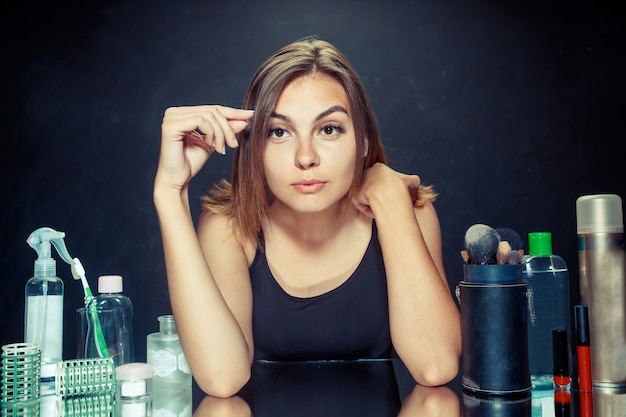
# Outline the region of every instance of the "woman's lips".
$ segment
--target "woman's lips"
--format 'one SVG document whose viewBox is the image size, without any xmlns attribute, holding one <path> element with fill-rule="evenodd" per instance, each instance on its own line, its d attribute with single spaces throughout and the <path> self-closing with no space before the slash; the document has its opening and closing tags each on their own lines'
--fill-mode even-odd
<svg viewBox="0 0 626 417">
<path fill-rule="evenodd" d="M 325 186 L 326 182 L 321 181 L 317 180 L 306 180 L 304 181 L 299 181 L 293 184 L 292 185 L 295 190 L 301 193 L 308 194 L 315 193 L 321 190 Z"/>
</svg>

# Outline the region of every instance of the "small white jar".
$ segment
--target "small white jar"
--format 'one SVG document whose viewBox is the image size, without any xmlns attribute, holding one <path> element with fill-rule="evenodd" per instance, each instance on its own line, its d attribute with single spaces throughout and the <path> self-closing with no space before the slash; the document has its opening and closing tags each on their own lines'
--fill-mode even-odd
<svg viewBox="0 0 626 417">
<path fill-rule="evenodd" d="M 135 400 L 149 398 L 152 393 L 152 382 L 153 374 L 151 366 L 145 363 L 130 363 L 121 365 L 116 368 L 116 400 Z"/>
</svg>

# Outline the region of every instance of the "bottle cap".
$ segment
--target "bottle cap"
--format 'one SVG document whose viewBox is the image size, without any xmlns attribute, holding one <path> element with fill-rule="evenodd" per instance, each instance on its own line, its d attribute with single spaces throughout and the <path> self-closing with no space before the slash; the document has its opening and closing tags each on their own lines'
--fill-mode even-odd
<svg viewBox="0 0 626 417">
<path fill-rule="evenodd" d="M 624 229 L 623 227 L 622 200 L 618 195 L 612 194 L 599 194 L 595 195 L 588 195 L 579 197 L 576 202 L 577 233 L 581 234 L 598 232 L 613 233 L 623 233 Z"/>
<path fill-rule="evenodd" d="M 123 364 L 116 367 L 116 380 L 126 380 L 147 379 L 152 378 L 153 374 L 152 368 L 149 364 L 145 363 L 133 363 Z"/>
<path fill-rule="evenodd" d="M 553 254 L 552 249 L 552 237 L 550 232 L 532 232 L 528 234 L 529 252 L 529 256 L 545 256 Z"/>
<path fill-rule="evenodd" d="M 590 344 L 589 328 L 588 315 L 588 308 L 585 304 L 575 305 L 575 320 L 576 340 L 576 344 L 580 346 L 589 346 Z"/>
<path fill-rule="evenodd" d="M 123 292 L 123 281 L 122 276 L 118 275 L 103 275 L 98 278 L 98 293 L 119 293 Z"/>
</svg>

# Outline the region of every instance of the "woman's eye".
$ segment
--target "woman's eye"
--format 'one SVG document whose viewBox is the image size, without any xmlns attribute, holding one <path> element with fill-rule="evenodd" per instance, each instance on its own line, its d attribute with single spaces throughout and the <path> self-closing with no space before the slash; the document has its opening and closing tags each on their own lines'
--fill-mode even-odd
<svg viewBox="0 0 626 417">
<path fill-rule="evenodd" d="M 344 129 L 342 127 L 333 125 L 327 125 L 322 128 L 321 131 L 324 135 L 330 136 L 338 134 L 343 133 Z"/>
<path fill-rule="evenodd" d="M 281 138 L 285 136 L 286 135 L 286 131 L 284 129 L 278 128 L 271 128 L 268 132 L 268 137 L 273 138 Z"/>
</svg>

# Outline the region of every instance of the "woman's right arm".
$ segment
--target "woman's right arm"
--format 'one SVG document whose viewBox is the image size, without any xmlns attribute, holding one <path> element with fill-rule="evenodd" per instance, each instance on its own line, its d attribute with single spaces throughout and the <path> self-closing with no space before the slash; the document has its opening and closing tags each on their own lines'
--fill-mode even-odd
<svg viewBox="0 0 626 417">
<path fill-rule="evenodd" d="M 253 112 L 218 106 L 172 107 L 165 112 L 162 127 L 161 151 L 154 186 L 153 196 L 161 230 L 171 306 L 186 358 L 198 385 L 208 394 L 221 397 L 234 395 L 249 378 L 252 354 L 248 340 L 211 273 L 197 235 L 189 207 L 188 184 L 215 150 L 224 154 L 226 145 L 236 148 L 235 134 L 243 129 Z"/>
</svg>

